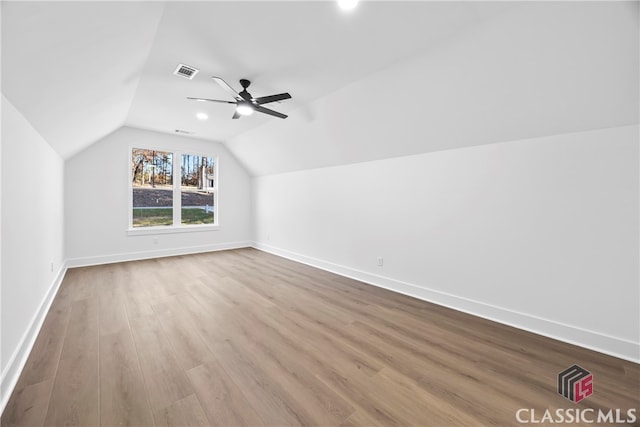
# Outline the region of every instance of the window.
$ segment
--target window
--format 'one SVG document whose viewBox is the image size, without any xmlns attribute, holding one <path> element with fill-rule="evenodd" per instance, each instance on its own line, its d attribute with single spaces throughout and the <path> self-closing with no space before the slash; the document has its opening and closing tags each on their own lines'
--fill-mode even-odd
<svg viewBox="0 0 640 427">
<path fill-rule="evenodd" d="M 181 193 L 181 224 L 213 224 L 215 219 L 215 162 L 213 157 L 195 155 L 183 154 L 181 161 L 181 183 L 180 187 Z"/>
<path fill-rule="evenodd" d="M 132 227 L 167 226 L 173 224 L 173 168 L 172 164 L 173 154 L 169 152 L 141 149 L 132 149 L 132 195 L 133 199 L 132 222 Z"/>
<path fill-rule="evenodd" d="M 167 231 L 185 231 L 205 226 L 217 226 L 217 157 L 209 155 L 184 153 L 142 148 L 131 148 L 131 195 L 130 230 Z"/>
</svg>

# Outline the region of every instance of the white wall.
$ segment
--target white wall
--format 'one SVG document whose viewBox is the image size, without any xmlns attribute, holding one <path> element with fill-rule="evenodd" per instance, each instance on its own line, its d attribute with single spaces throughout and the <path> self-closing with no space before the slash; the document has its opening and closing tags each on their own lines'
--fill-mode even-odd
<svg viewBox="0 0 640 427">
<path fill-rule="evenodd" d="M 251 191 L 250 178 L 242 167 L 222 144 L 213 142 L 164 134 L 145 130 L 123 127 L 65 162 L 66 252 L 70 266 L 83 265 L 244 246 L 248 246 L 252 234 L 250 217 Z M 128 226 L 130 193 L 129 186 L 130 148 L 137 146 L 143 147 L 150 146 L 171 150 L 178 149 L 195 153 L 211 153 L 219 156 L 219 204 L 217 213 L 220 225 L 219 230 L 155 235 L 129 236 L 127 232 Z"/>
<path fill-rule="evenodd" d="M 17 379 L 64 271 L 64 230 L 64 185 L 63 160 L 34 129 L 22 114 L 2 95 L 2 157 L 1 186 L 2 206 L 1 223 L 2 267 L 1 336 L 2 344 L 0 353 L 2 374 L 0 409 L 4 408 L 8 395 Z"/>
<path fill-rule="evenodd" d="M 254 178 L 255 237 L 257 247 L 382 286 L 550 336 L 640 362 L 638 215 L 639 189 L 638 126 L 628 126 L 475 147 Z M 383 267 L 376 266 L 379 255 L 385 259 Z"/>
</svg>

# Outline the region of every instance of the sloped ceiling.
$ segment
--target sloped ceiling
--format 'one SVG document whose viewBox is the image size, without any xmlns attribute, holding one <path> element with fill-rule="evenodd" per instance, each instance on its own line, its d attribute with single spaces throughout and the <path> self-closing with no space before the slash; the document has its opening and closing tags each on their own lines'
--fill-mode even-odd
<svg viewBox="0 0 640 427">
<path fill-rule="evenodd" d="M 157 3 L 112 2 L 6 2 L 2 1 L 2 92 L 61 156 L 68 157 L 123 125 L 126 119 L 164 7 Z"/>
<path fill-rule="evenodd" d="M 639 117 L 639 2 L 533 2 L 523 3 L 491 20 L 476 25 L 431 49 L 426 49 L 358 80 L 310 104 L 311 119 L 302 114 L 293 114 L 287 123 L 273 121 L 232 138 L 227 144 L 253 175 L 263 175 L 344 164 L 501 142 L 625 125 L 637 124 Z"/>
<path fill-rule="evenodd" d="M 128 125 L 169 132 L 179 129 L 190 131 L 203 138 L 225 141 L 241 133 L 279 119 L 258 114 L 239 120 L 230 120 L 234 110 L 233 106 L 212 103 L 206 104 L 185 100 L 186 96 L 222 99 L 229 99 L 229 95 L 211 80 L 210 76 L 220 76 L 239 91 L 239 78 L 252 80 L 250 91 L 255 97 L 290 91 L 294 99 L 270 106 L 275 110 L 311 118 L 310 103 L 381 68 L 436 45 L 471 26 L 509 8 L 504 4 L 487 4 L 481 8 L 468 3 L 405 2 L 386 2 L 364 3 L 353 13 L 341 13 L 334 1 L 234 2 L 167 3 L 127 121 Z M 179 61 L 201 70 L 192 82 L 171 74 Z M 198 111 L 206 112 L 210 119 L 204 123 L 193 120 Z M 409 82 L 398 81 L 389 84 L 408 88 Z"/>
<path fill-rule="evenodd" d="M 239 89 L 238 80 L 246 77 L 254 81 L 250 91 L 256 96 L 288 91 L 294 96 L 292 100 L 272 108 L 310 118 L 309 103 L 368 74 L 424 49 L 506 9 L 509 5 L 488 3 L 480 7 L 470 3 L 379 2 L 362 4 L 356 13 L 342 13 L 333 1 L 307 2 L 236 1 L 166 2 L 2 2 L 2 93 L 65 159 L 123 125 L 171 133 L 178 129 L 192 132 L 193 136 L 223 142 L 241 133 L 277 119 L 259 115 L 232 121 L 233 106 L 201 103 L 186 100 L 187 96 L 227 99 L 227 95 L 209 77 L 220 76 Z M 171 74 L 179 62 L 199 68 L 200 72 L 192 82 Z M 201 122 L 194 117 L 197 112 L 207 112 L 210 120 Z M 389 82 L 401 88 L 408 82 Z"/>
<path fill-rule="evenodd" d="M 352 13 L 342 13 L 332 1 L 264 1 L 138 2 L 2 2 L 2 91 L 62 157 L 68 158 L 123 125 L 169 133 L 179 129 L 191 132 L 194 137 L 224 142 L 253 175 L 261 175 L 593 128 L 638 123 L 638 2 L 489 2 L 365 1 Z M 288 90 L 294 98 L 272 107 L 290 115 L 286 121 L 258 114 L 232 121 L 233 106 L 189 101 L 187 96 L 225 99 L 229 97 L 209 77 L 220 75 L 239 90 L 238 78 L 252 79 L 250 91 L 255 97 Z M 179 62 L 201 70 L 192 81 L 171 74 Z M 208 113 L 209 120 L 197 121 L 196 112 Z"/>
</svg>

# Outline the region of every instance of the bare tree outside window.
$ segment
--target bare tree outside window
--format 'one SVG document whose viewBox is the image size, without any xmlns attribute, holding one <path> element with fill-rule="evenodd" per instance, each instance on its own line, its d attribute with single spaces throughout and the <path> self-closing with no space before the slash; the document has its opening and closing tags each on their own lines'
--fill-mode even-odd
<svg viewBox="0 0 640 427">
<path fill-rule="evenodd" d="M 182 226 L 197 225 L 216 225 L 217 191 L 217 158 L 213 156 L 188 154 L 150 149 L 132 148 L 131 157 L 132 227 Z M 179 180 L 174 180 L 174 172 L 179 175 Z M 179 192 L 180 198 L 174 197 Z"/>
<path fill-rule="evenodd" d="M 182 220 L 182 224 L 213 224 L 215 220 L 215 205 L 214 207 L 216 179 L 215 176 L 215 158 L 206 156 L 183 154 L 181 161 L 181 184 Z"/>
<path fill-rule="evenodd" d="M 173 154 L 169 152 L 144 149 L 133 149 L 131 161 L 132 175 L 132 196 L 133 200 L 132 219 L 132 227 L 162 226 L 173 225 Z"/>
</svg>

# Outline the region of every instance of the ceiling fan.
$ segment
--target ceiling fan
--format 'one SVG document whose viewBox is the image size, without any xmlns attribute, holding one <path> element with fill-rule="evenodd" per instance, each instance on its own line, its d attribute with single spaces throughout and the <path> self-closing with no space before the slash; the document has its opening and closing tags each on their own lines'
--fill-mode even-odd
<svg viewBox="0 0 640 427">
<path fill-rule="evenodd" d="M 264 107 L 262 105 L 273 102 L 281 101 L 292 97 L 289 93 L 284 93 L 256 98 L 253 98 L 247 89 L 251 83 L 248 79 L 242 79 L 239 81 L 244 90 L 237 92 L 220 77 L 211 77 L 217 83 L 233 97 L 236 101 L 231 101 L 202 98 L 197 98 L 187 97 L 187 99 L 199 101 L 225 103 L 232 104 L 236 104 L 236 110 L 232 118 L 237 119 L 241 116 L 246 115 L 250 115 L 255 111 L 284 119 L 289 116 Z"/>
</svg>

